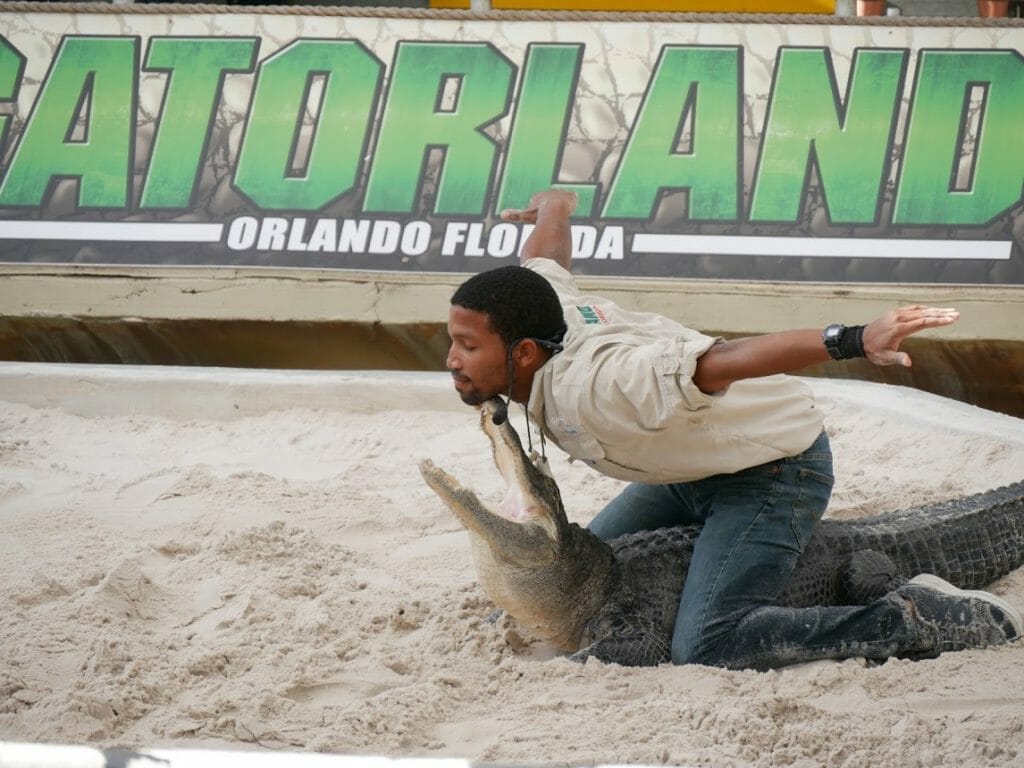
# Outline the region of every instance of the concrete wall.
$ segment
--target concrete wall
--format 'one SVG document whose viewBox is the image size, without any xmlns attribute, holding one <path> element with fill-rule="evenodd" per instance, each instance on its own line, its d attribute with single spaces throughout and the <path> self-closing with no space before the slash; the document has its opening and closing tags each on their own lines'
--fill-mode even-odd
<svg viewBox="0 0 1024 768">
<path fill-rule="evenodd" d="M 165 268 L 132 271 L 122 267 L 0 266 L 0 361 L 114 363 L 350 370 L 443 370 L 448 339 L 445 328 L 450 295 L 466 275 L 350 272 L 342 271 Z M 658 312 L 691 327 L 729 337 L 797 328 L 819 328 L 836 321 L 852 324 L 866 322 L 893 307 L 915 302 L 957 307 L 963 315 L 959 323 L 909 340 L 905 348 L 916 360 L 913 369 L 879 368 L 860 360 L 805 369 L 807 375 L 870 380 L 912 387 L 1024 417 L 1024 287 L 723 282 L 624 278 L 580 278 L 583 290 L 610 297 L 626 308 Z"/>
<path fill-rule="evenodd" d="M 244 320 L 406 325 L 445 322 L 451 294 L 467 275 L 450 273 L 361 272 L 357 271 L 211 268 L 149 268 L 33 265 L 0 265 L 0 306 L 8 316 L 47 318 L 136 318 L 144 320 Z M 1024 341 L 1024 286 L 786 283 L 635 278 L 580 277 L 581 289 L 611 298 L 627 308 L 659 312 L 690 326 L 737 334 L 821 326 L 837 320 L 852 323 L 869 319 L 897 305 L 919 302 L 960 308 L 963 316 L 959 323 L 931 333 L 934 338 Z"/>
</svg>

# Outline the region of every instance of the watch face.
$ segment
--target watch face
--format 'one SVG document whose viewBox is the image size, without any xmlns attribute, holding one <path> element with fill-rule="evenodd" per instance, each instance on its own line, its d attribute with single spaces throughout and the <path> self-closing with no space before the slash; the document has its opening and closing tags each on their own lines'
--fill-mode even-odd
<svg viewBox="0 0 1024 768">
<path fill-rule="evenodd" d="M 825 329 L 822 336 L 824 344 L 831 358 L 837 360 L 842 359 L 842 355 L 839 348 L 843 334 L 846 329 L 842 324 L 832 324 Z"/>
</svg>

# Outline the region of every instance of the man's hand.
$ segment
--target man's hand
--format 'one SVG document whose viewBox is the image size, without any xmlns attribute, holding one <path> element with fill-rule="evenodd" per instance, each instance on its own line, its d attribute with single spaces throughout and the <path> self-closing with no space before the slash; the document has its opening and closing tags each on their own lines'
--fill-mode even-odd
<svg viewBox="0 0 1024 768">
<path fill-rule="evenodd" d="M 548 189 L 533 195 L 526 209 L 505 209 L 500 214 L 503 221 L 531 223 L 535 226 L 520 250 L 520 265 L 533 258 L 545 258 L 552 259 L 567 271 L 571 271 L 572 245 L 570 218 L 578 203 L 578 195 L 574 192 L 556 189 Z"/>
<path fill-rule="evenodd" d="M 863 335 L 863 343 L 866 356 L 869 361 L 877 365 L 899 365 L 910 368 L 912 361 L 908 354 L 899 350 L 899 346 L 906 337 L 923 330 L 950 325 L 959 318 L 959 311 L 951 308 L 938 308 L 919 305 L 913 305 L 892 310 L 866 326 Z"/>
<path fill-rule="evenodd" d="M 533 194 L 526 209 L 504 209 L 499 214 L 501 219 L 508 222 L 537 223 L 543 208 L 553 208 L 552 215 L 557 217 L 562 216 L 567 220 L 575 210 L 579 201 L 577 193 L 567 190 L 549 189 Z"/>
</svg>

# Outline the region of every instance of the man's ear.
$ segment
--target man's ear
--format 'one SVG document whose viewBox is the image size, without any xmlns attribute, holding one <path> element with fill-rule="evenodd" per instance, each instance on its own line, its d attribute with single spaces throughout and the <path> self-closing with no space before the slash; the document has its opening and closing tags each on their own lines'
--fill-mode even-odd
<svg viewBox="0 0 1024 768">
<path fill-rule="evenodd" d="M 514 349 L 514 358 L 517 366 L 526 367 L 536 364 L 544 360 L 544 354 L 542 349 L 538 343 L 530 338 L 523 338 Z"/>
</svg>

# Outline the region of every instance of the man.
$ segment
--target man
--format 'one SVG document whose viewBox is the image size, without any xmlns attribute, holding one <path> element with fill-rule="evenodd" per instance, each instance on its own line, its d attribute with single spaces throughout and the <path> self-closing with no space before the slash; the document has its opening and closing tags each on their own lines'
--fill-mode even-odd
<svg viewBox="0 0 1024 768">
<path fill-rule="evenodd" d="M 945 651 L 1002 644 L 1022 634 L 1021 616 L 1004 601 L 987 592 L 965 592 L 927 574 L 867 606 L 790 609 L 774 605 L 828 503 L 833 481 L 831 451 L 812 393 L 804 383 L 784 374 L 831 359 L 863 356 L 879 365 L 912 363 L 899 344 L 914 332 L 947 325 L 959 318 L 956 310 L 918 306 L 896 309 L 864 326 L 793 331 L 725 341 L 706 336 L 658 315 L 625 311 L 605 299 L 581 294 L 569 272 L 571 256 L 570 216 L 576 205 L 575 194 L 552 189 L 533 196 L 527 209 L 502 212 L 503 219 L 536 224 L 521 252 L 521 264 L 474 275 L 455 291 L 447 325 L 452 342 L 446 363 L 465 403 L 476 406 L 500 393 L 523 405 L 544 434 L 572 457 L 630 485 L 591 521 L 589 528 L 603 539 L 662 526 L 702 523 L 682 595 L 672 642 L 672 661 L 739 668 L 767 668 L 820 658 L 933 656 Z"/>
</svg>

